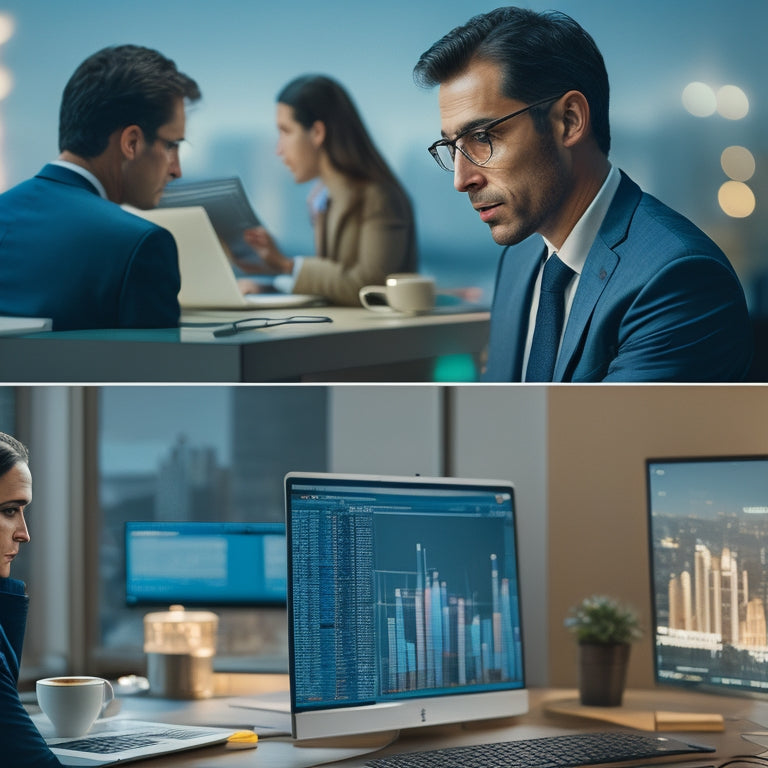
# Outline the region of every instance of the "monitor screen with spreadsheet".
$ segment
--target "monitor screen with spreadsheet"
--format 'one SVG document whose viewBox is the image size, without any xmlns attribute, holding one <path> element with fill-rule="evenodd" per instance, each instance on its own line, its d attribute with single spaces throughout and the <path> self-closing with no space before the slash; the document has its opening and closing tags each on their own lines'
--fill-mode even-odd
<svg viewBox="0 0 768 768">
<path fill-rule="evenodd" d="M 719 457 L 652 459 L 647 461 L 647 475 L 655 669 L 658 682 L 698 687 L 713 692 L 768 694 L 768 636 L 766 630 L 766 612 L 768 604 L 768 456 L 727 456 Z"/>
<path fill-rule="evenodd" d="M 291 697 L 294 736 L 298 739 L 392 730 L 518 714 L 527 711 L 527 692 L 525 688 L 513 486 L 509 482 L 436 478 L 290 473 L 286 477 L 286 531 L 288 547 L 288 591 Z"/>
<path fill-rule="evenodd" d="M 125 524 L 126 604 L 131 605 L 168 605 L 174 603 L 203 606 L 252 606 L 285 604 L 287 575 L 286 568 L 285 527 L 283 523 L 249 522 L 129 522 Z"/>
</svg>

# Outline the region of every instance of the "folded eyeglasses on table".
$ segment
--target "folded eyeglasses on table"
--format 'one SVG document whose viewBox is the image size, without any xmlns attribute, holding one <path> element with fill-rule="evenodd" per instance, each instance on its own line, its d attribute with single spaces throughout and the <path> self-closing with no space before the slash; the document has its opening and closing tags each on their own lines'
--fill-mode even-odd
<svg viewBox="0 0 768 768">
<path fill-rule="evenodd" d="M 332 322 L 332 318 L 325 316 L 295 315 L 282 318 L 268 318 L 264 317 L 252 318 L 244 318 L 227 323 L 219 321 L 211 322 L 194 322 L 182 323 L 181 326 L 187 328 L 212 328 L 214 338 L 232 336 L 244 331 L 255 330 L 287 324 L 299 324 L 328 323 Z"/>
</svg>

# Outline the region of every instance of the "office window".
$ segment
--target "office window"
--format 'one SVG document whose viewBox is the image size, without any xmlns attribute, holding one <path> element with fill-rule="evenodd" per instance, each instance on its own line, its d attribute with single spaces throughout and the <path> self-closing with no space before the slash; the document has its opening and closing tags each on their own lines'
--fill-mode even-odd
<svg viewBox="0 0 768 768">
<path fill-rule="evenodd" d="M 120 663 L 142 657 L 144 614 L 157 608 L 126 607 L 124 591 L 124 526 L 126 521 L 284 521 L 283 476 L 288 470 L 327 470 L 327 390 L 323 387 L 151 387 L 101 387 L 97 393 L 97 492 L 100 523 L 96 548 L 98 585 L 95 661 L 103 669 L 119 669 Z M 287 642 L 284 610 L 280 608 L 215 609 L 220 617 L 218 662 L 239 668 L 256 654 L 263 661 L 271 655 L 279 668 Z"/>
</svg>

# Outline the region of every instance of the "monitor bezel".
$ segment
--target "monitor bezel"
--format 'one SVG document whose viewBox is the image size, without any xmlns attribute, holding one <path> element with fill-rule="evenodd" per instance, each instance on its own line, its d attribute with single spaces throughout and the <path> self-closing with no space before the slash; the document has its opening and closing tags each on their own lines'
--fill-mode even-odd
<svg viewBox="0 0 768 768">
<path fill-rule="evenodd" d="M 132 520 L 124 522 L 123 561 L 124 604 L 129 608 L 139 608 L 165 606 L 172 604 L 181 604 L 192 607 L 223 608 L 286 608 L 286 597 L 273 599 L 266 596 L 262 599 L 229 599 L 223 598 L 215 600 L 202 598 L 198 599 L 186 596 L 182 599 L 174 600 L 167 597 L 146 597 L 132 601 L 128 600 L 129 540 L 129 532 L 133 529 L 140 529 L 144 527 L 160 530 L 165 527 L 170 531 L 186 526 L 205 527 L 209 526 L 213 529 L 221 530 L 232 535 L 240 533 L 247 528 L 250 535 L 256 535 L 261 537 L 278 535 L 285 537 L 285 523 L 269 521 L 166 521 Z"/>
<path fill-rule="evenodd" d="M 496 691 L 471 692 L 421 696 L 400 700 L 296 712 L 295 694 L 293 607 L 290 598 L 292 592 L 291 529 L 289 502 L 292 485 L 298 482 L 305 483 L 314 480 L 355 484 L 365 483 L 398 486 L 429 487 L 461 487 L 487 490 L 495 489 L 512 494 L 512 521 L 516 551 L 515 565 L 516 577 L 519 585 L 519 543 L 514 488 L 511 482 L 503 480 L 438 477 L 310 472 L 288 472 L 284 478 L 288 580 L 288 612 L 289 668 L 292 735 L 297 741 L 330 737 L 341 737 L 507 717 L 525 714 L 530 707 L 526 682 L 524 643 L 521 649 L 523 672 L 519 687 L 511 687 Z M 520 637 L 523 637 L 522 603 L 519 596 Z"/>
<path fill-rule="evenodd" d="M 742 462 L 756 461 L 768 463 L 768 454 L 755 453 L 723 454 L 708 454 L 702 456 L 686 455 L 651 457 L 645 459 L 646 505 L 647 543 L 650 607 L 654 680 L 656 685 L 720 695 L 763 699 L 768 699 L 768 692 L 762 693 L 745 687 L 716 685 L 710 681 L 678 680 L 660 677 L 659 660 L 657 650 L 658 622 L 654 566 L 651 479 L 651 464 L 711 463 Z"/>
</svg>

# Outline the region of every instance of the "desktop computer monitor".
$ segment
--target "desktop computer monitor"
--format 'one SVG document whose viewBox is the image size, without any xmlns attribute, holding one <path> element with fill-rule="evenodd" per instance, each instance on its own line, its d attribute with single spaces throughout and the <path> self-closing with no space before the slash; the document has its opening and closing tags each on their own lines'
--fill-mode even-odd
<svg viewBox="0 0 768 768">
<path fill-rule="evenodd" d="M 167 605 L 177 603 L 184 605 L 216 607 L 285 605 L 287 576 L 286 569 L 285 527 L 282 523 L 186 522 L 128 522 L 125 526 L 126 604 L 132 606 Z"/>
<path fill-rule="evenodd" d="M 647 475 L 655 669 L 657 682 L 696 687 L 712 692 L 768 694 L 768 636 L 766 630 L 766 607 L 768 603 L 768 456 L 719 457 L 653 459 L 646 461 Z"/>
<path fill-rule="evenodd" d="M 527 711 L 523 656 L 514 491 L 508 482 L 436 478 L 290 473 L 285 478 L 288 569 L 289 656 L 293 734 L 298 739 L 366 733 L 514 715 Z"/>
</svg>

